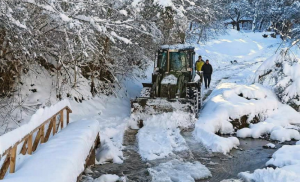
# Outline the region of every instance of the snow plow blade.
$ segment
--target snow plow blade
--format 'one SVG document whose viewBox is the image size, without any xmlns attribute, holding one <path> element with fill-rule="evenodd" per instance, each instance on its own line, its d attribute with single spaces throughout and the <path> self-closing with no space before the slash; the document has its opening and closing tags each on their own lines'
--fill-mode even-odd
<svg viewBox="0 0 300 182">
<path fill-rule="evenodd" d="M 140 98 L 142 97 L 131 100 L 131 118 L 136 121 L 139 128 L 143 127 L 143 121 L 147 119 L 148 117 L 152 115 L 156 115 L 170 112 L 181 111 L 187 113 L 189 113 L 192 121 L 195 117 L 195 112 L 191 103 L 194 100 L 184 99 L 171 99 L 171 100 L 164 98 Z"/>
</svg>

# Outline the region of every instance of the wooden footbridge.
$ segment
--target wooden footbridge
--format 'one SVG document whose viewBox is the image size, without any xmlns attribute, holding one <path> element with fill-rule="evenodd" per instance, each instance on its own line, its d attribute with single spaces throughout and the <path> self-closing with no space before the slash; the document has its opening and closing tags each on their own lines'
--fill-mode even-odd
<svg viewBox="0 0 300 182">
<path fill-rule="evenodd" d="M 78 175 L 71 178 L 74 179 L 78 179 L 86 166 L 95 164 L 95 148 L 100 144 L 100 140 L 96 121 L 77 121 L 70 124 L 70 114 L 72 111 L 67 104 L 61 109 L 42 122 L 19 140 L 9 146 L 1 145 L 1 137 L 5 137 L 6 134 L 0 137 L 0 151 L 4 151 L 1 154 L 1 162 L 0 179 L 6 180 L 7 176 L 12 182 L 15 177 L 20 178 L 22 171 L 26 171 L 26 167 L 30 168 L 30 160 L 35 160 L 33 157 L 37 155 L 43 156 L 43 153 L 47 153 L 47 142 L 53 140 L 49 146 L 51 153 L 49 153 L 48 159 L 36 160 L 37 163 L 37 171 L 32 171 L 32 173 L 38 175 L 46 170 L 52 170 L 44 167 L 48 165 L 46 162 L 52 158 L 56 160 L 55 157 L 67 159 L 70 156 L 66 150 L 76 150 L 76 152 L 70 151 L 74 157 L 82 157 L 73 159 L 81 161 L 82 166 L 70 165 L 68 167 L 76 169 L 73 175 Z M 23 161 L 21 166 L 16 171 L 16 166 L 18 163 L 19 155 L 26 155 L 26 161 Z M 34 181 L 30 175 L 25 175 L 22 181 Z M 63 142 L 73 145 L 68 145 L 68 149 L 63 150 Z M 28 127 L 26 124 L 20 127 L 20 132 L 15 131 L 15 133 L 21 133 L 22 129 Z M 60 161 L 57 161 L 62 167 L 68 164 L 68 162 L 65 164 Z M 15 175 L 11 173 L 18 174 L 20 169 L 20 175 Z M 43 145 L 40 150 L 38 148 Z M 51 173 L 54 171 L 49 171 L 47 172 Z M 27 172 L 23 174 L 28 174 L 28 170 Z M 74 131 L 74 135 L 71 133 Z M 86 149 L 88 145 L 89 149 Z"/>
</svg>

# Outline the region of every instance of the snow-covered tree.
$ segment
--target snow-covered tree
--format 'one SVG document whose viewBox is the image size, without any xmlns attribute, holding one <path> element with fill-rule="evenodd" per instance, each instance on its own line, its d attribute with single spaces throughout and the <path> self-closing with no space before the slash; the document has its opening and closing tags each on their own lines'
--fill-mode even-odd
<svg viewBox="0 0 300 182">
<path fill-rule="evenodd" d="M 264 62 L 256 72 L 255 81 L 273 89 L 282 102 L 288 104 L 296 110 L 299 111 L 300 107 L 300 71 L 299 73 L 300 67 L 300 59 L 294 55 L 287 49 L 282 49 L 282 50 Z"/>
<path fill-rule="evenodd" d="M 240 21 L 244 18 L 248 18 L 252 16 L 253 14 L 253 10 L 248 0 L 235 0 L 228 4 L 227 8 L 227 15 L 232 21 L 234 25 L 236 25 L 238 31 L 240 31 Z"/>
</svg>

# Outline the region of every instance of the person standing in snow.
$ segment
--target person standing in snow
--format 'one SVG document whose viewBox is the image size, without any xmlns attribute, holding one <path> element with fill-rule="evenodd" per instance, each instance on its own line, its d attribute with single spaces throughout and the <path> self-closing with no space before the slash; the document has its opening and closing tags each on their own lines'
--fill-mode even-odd
<svg viewBox="0 0 300 182">
<path fill-rule="evenodd" d="M 200 72 L 202 70 L 202 66 L 205 64 L 204 61 L 203 61 L 201 56 L 199 56 L 199 57 L 195 64 L 195 68 L 196 72 Z"/>
<path fill-rule="evenodd" d="M 203 71 L 204 80 L 205 84 L 205 87 L 206 89 L 209 88 L 211 79 L 211 77 L 213 70 L 212 66 L 209 64 L 209 60 L 207 59 L 205 64 L 203 65 L 201 70 Z"/>
</svg>

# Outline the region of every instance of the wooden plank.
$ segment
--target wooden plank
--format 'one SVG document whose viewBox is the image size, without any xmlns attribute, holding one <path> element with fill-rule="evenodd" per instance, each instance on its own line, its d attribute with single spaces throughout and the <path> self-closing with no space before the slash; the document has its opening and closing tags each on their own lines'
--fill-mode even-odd
<svg viewBox="0 0 300 182">
<path fill-rule="evenodd" d="M 20 153 L 24 155 L 27 153 L 27 148 L 28 138 L 26 138 L 24 142 L 21 150 Z"/>
<path fill-rule="evenodd" d="M 63 129 L 64 125 L 64 119 L 63 114 L 64 116 L 63 112 L 64 114 L 64 110 L 61 110 L 60 113 L 60 117 L 61 131 Z"/>
<path fill-rule="evenodd" d="M 6 156 L 6 158 L 1 168 L 0 173 L 0 179 L 1 181 L 4 177 L 9 167 L 10 163 L 10 154 L 9 152 Z"/>
<path fill-rule="evenodd" d="M 30 134 L 28 138 L 28 147 L 27 152 L 30 156 L 32 153 L 32 134 Z"/>
<path fill-rule="evenodd" d="M 14 173 L 15 172 L 16 158 L 17 145 L 15 145 L 12 149 L 10 155 L 10 173 Z"/>
<path fill-rule="evenodd" d="M 52 130 L 53 126 L 53 122 L 51 120 L 50 123 L 49 123 L 47 131 L 45 137 L 44 142 L 47 142 L 50 136 L 50 134 Z"/>
<path fill-rule="evenodd" d="M 56 127 L 56 116 L 52 118 L 53 125 L 52 123 L 53 127 L 53 137 L 55 135 L 57 130 Z"/>
<path fill-rule="evenodd" d="M 41 129 L 40 129 L 37 134 L 35 140 L 33 144 L 32 151 L 34 152 L 36 150 L 40 140 L 41 136 Z"/>
<path fill-rule="evenodd" d="M 45 125 L 42 125 L 40 129 L 40 143 L 45 143 L 44 140 L 45 136 L 44 138 L 45 132 L 44 131 Z"/>
</svg>

